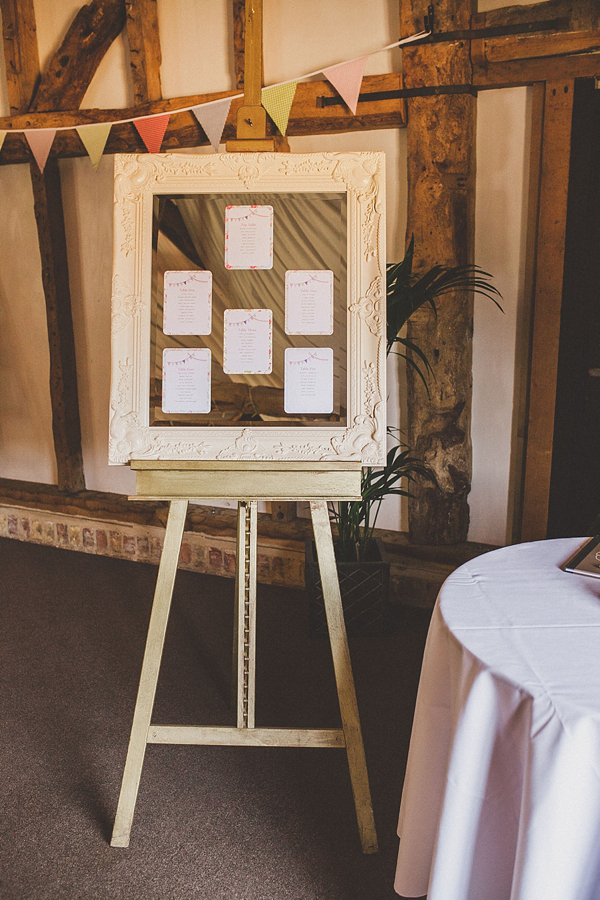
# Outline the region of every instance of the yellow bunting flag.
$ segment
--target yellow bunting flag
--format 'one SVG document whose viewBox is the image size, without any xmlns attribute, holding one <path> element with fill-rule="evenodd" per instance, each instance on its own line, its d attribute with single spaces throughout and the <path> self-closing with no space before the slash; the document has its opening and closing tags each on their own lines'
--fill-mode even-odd
<svg viewBox="0 0 600 900">
<path fill-rule="evenodd" d="M 0 151 L 2 147 L 7 133 L 6 131 L 0 131 Z"/>
<path fill-rule="evenodd" d="M 25 136 L 41 173 L 43 172 L 57 129 L 36 129 L 34 130 L 25 130 Z"/>
<path fill-rule="evenodd" d="M 168 113 L 163 115 L 134 119 L 133 122 L 145 145 L 150 153 L 156 153 L 160 152 L 163 138 L 171 116 Z"/>
<path fill-rule="evenodd" d="M 365 63 L 367 57 L 363 57 L 347 62 L 323 69 L 322 73 L 340 95 L 349 108 L 353 115 L 355 115 L 362 81 Z"/>
<path fill-rule="evenodd" d="M 82 126 L 77 126 L 76 130 L 86 150 L 95 169 L 97 169 L 105 147 L 111 127 L 111 123 L 99 123 Z"/>
<path fill-rule="evenodd" d="M 262 104 L 282 135 L 286 134 L 289 117 L 297 86 L 297 82 L 292 82 L 287 84 L 266 88 L 261 91 L 261 102 Z"/>
</svg>

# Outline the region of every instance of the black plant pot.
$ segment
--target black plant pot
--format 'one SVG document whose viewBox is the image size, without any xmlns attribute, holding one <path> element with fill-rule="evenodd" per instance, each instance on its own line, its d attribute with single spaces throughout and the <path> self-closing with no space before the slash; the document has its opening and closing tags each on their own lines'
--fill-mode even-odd
<svg viewBox="0 0 600 900">
<path fill-rule="evenodd" d="M 338 562 L 337 566 L 347 634 L 352 635 L 379 635 L 388 633 L 392 619 L 389 598 L 390 564 L 380 539 L 376 538 L 371 541 L 367 560 L 359 562 Z M 321 581 L 314 542 L 310 539 L 306 542 L 305 559 L 305 573 L 309 607 L 309 624 L 310 634 L 314 636 L 324 636 L 328 634 Z"/>
</svg>

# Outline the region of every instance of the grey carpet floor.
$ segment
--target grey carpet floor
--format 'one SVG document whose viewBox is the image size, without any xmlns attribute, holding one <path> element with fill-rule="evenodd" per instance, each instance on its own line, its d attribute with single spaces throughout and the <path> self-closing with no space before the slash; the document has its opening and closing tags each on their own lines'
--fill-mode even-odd
<svg viewBox="0 0 600 900">
<path fill-rule="evenodd" d="M 398 900 L 392 887 L 397 843 L 395 830 L 420 666 L 429 617 L 426 611 L 400 607 L 394 628 L 381 637 L 354 637 L 350 644 L 380 845 L 379 854 L 365 857 L 360 850 L 345 754 L 342 750 L 152 746 L 147 750 L 129 849 L 109 847 L 131 722 L 156 574 L 152 566 L 0 539 L 0 900 L 332 900 Z M 184 572 L 178 575 L 153 719 L 163 724 L 234 724 L 230 709 L 233 582 Z M 306 599 L 303 592 L 258 586 L 257 725 L 323 727 L 340 724 L 328 641 L 308 635 Z"/>
</svg>

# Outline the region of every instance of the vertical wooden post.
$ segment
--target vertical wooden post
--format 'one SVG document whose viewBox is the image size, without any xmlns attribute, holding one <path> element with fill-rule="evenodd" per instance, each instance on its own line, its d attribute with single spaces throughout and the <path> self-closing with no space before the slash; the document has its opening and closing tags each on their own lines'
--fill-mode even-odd
<svg viewBox="0 0 600 900">
<path fill-rule="evenodd" d="M 310 506 L 327 622 L 348 761 L 361 844 L 365 854 L 378 852 L 378 846 L 361 727 L 352 671 L 330 523 L 326 501 L 311 501 Z"/>
<path fill-rule="evenodd" d="M 430 464 L 437 478 L 439 489 L 425 483 L 418 487 L 415 498 L 409 501 L 409 527 L 412 540 L 435 545 L 465 541 L 469 523 L 468 496 L 471 480 L 470 414 L 471 410 L 472 296 L 462 293 L 445 296 L 435 317 L 427 307 L 414 314 L 408 322 L 408 337 L 425 352 L 433 370 L 428 391 L 409 366 L 407 374 L 409 415 L 408 444 Z M 436 264 L 454 265 L 472 263 L 474 230 L 475 155 L 474 151 L 476 98 L 468 93 L 407 99 L 408 218 L 406 239 L 415 238 L 415 272 L 421 272 Z M 472 80 L 468 41 L 460 41 L 403 48 L 404 87 L 408 88 L 446 84 L 469 84 Z M 476 12 L 475 0 L 443 0 L 435 6 L 435 32 L 469 28 L 472 14 Z M 404 36 L 422 29 L 427 6 L 423 0 L 401 0 L 401 30 Z"/>
<path fill-rule="evenodd" d="M 50 357 L 50 390 L 52 409 L 52 425 L 57 468 L 57 482 L 60 490 L 72 493 L 85 489 L 77 383 L 75 349 L 60 176 L 56 159 L 51 158 L 47 162 L 42 175 L 34 161 L 30 166 L 35 215 L 40 249 L 43 287 L 45 295 Z"/>
</svg>

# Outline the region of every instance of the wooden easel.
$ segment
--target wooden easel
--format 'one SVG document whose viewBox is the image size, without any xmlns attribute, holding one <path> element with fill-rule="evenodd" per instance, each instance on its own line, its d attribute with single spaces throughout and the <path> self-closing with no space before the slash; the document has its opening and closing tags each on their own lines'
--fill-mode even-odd
<svg viewBox="0 0 600 900">
<path fill-rule="evenodd" d="M 370 791 L 327 506 L 328 499 L 360 499 L 361 463 L 230 461 L 203 462 L 139 461 L 130 463 L 137 473 L 137 498 L 171 501 L 149 627 L 131 733 L 111 842 L 114 847 L 128 847 L 146 747 L 148 743 L 249 746 L 334 747 L 346 749 L 362 849 L 367 854 L 378 850 Z M 256 728 L 255 719 L 257 501 L 270 500 L 310 500 L 311 512 L 342 723 L 342 729 Z M 185 726 L 152 724 L 151 718 L 188 504 L 189 500 L 205 500 L 244 496 L 238 503 L 234 669 L 237 673 L 237 721 L 235 726 Z"/>
</svg>

